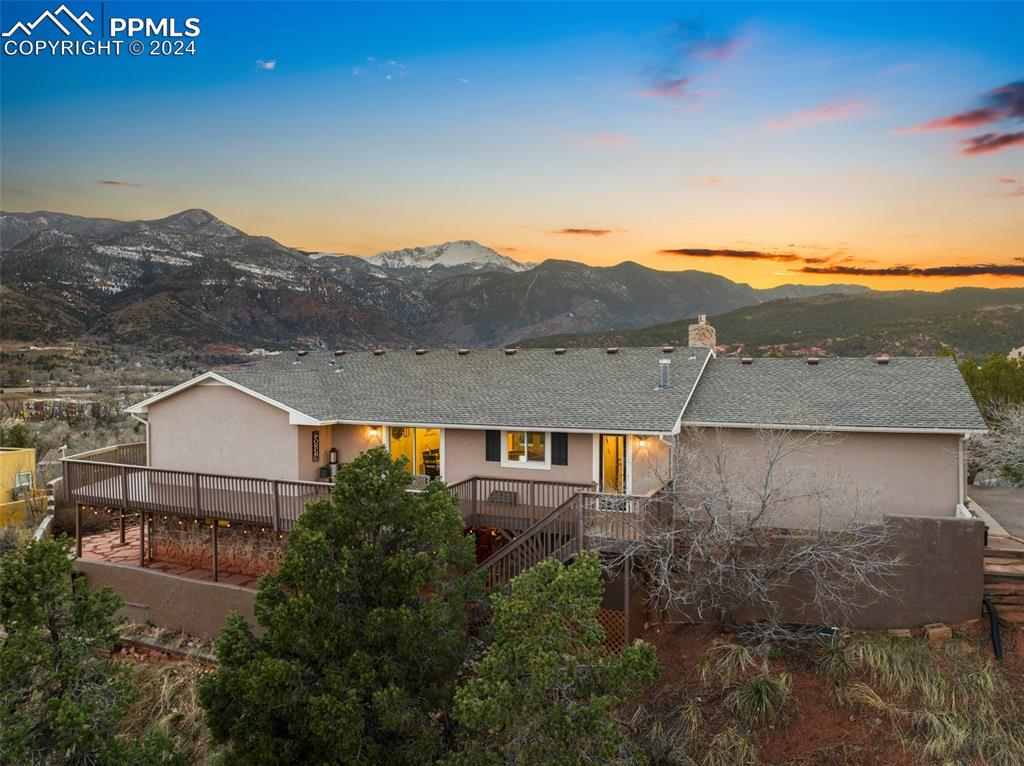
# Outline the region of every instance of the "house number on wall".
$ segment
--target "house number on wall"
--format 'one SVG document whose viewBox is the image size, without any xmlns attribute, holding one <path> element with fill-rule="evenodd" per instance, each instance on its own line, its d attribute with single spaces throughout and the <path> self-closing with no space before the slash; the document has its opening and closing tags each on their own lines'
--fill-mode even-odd
<svg viewBox="0 0 1024 766">
<path fill-rule="evenodd" d="M 320 435 L 318 430 L 314 430 L 312 433 L 312 461 L 315 463 L 320 461 Z"/>
</svg>

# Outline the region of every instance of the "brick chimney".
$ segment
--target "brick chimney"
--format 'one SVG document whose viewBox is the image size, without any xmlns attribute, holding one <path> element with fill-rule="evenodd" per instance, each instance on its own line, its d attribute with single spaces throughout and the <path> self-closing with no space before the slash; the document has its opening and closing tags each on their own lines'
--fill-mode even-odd
<svg viewBox="0 0 1024 766">
<path fill-rule="evenodd" d="M 708 324 L 706 314 L 700 314 L 697 318 L 697 323 L 689 325 L 688 332 L 689 330 L 688 343 L 689 347 L 715 348 L 716 344 L 716 332 L 714 327 Z"/>
</svg>

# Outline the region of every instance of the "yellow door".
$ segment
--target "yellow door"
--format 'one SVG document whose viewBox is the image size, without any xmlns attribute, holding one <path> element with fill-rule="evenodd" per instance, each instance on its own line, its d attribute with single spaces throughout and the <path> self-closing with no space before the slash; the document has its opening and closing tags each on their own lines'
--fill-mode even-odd
<svg viewBox="0 0 1024 766">
<path fill-rule="evenodd" d="M 601 435 L 601 463 L 600 467 L 601 485 L 601 491 L 609 493 L 624 494 L 626 490 L 626 438 L 622 435 Z"/>
</svg>

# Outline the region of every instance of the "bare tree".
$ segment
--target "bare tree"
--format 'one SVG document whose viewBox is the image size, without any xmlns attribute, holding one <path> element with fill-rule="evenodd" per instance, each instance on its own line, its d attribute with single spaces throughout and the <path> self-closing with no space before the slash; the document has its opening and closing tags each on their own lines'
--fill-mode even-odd
<svg viewBox="0 0 1024 766">
<path fill-rule="evenodd" d="M 864 509 L 874 500 L 836 474 L 823 475 L 819 468 L 825 461 L 811 458 L 835 443 L 835 437 L 813 432 L 761 430 L 752 439 L 737 440 L 733 433 L 706 429 L 682 433 L 674 451 L 671 491 L 653 497 L 629 499 L 626 507 L 602 506 L 598 500 L 589 515 L 588 537 L 620 563 L 629 557 L 644 570 L 650 597 L 662 614 L 716 619 L 729 627 L 754 618 L 763 632 L 796 620 L 793 613 L 808 615 L 807 622 L 842 625 L 852 613 L 891 593 L 891 577 L 901 560 L 881 519 L 868 522 Z"/>
<path fill-rule="evenodd" d="M 1016 404 L 1003 406 L 995 411 L 991 417 L 990 429 L 987 434 L 970 439 L 967 443 L 968 458 L 972 478 L 980 472 L 992 477 L 1000 477 L 1016 484 L 1024 482 L 1024 405 Z"/>
</svg>

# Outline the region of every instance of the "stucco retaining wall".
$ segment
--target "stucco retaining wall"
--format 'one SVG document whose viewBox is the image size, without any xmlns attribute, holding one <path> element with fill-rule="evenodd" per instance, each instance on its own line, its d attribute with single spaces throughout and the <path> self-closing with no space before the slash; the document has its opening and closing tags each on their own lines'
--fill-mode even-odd
<svg viewBox="0 0 1024 766">
<path fill-rule="evenodd" d="M 255 624 L 254 605 L 256 592 L 250 589 L 224 584 L 199 581 L 141 568 L 77 558 L 74 563 L 75 569 L 85 577 L 91 588 L 98 589 L 109 586 L 125 599 L 126 604 L 120 615 L 137 622 L 149 621 L 160 627 L 171 630 L 179 630 L 208 639 L 216 639 L 225 626 L 228 613 L 235 610 L 251 623 Z"/>
</svg>

